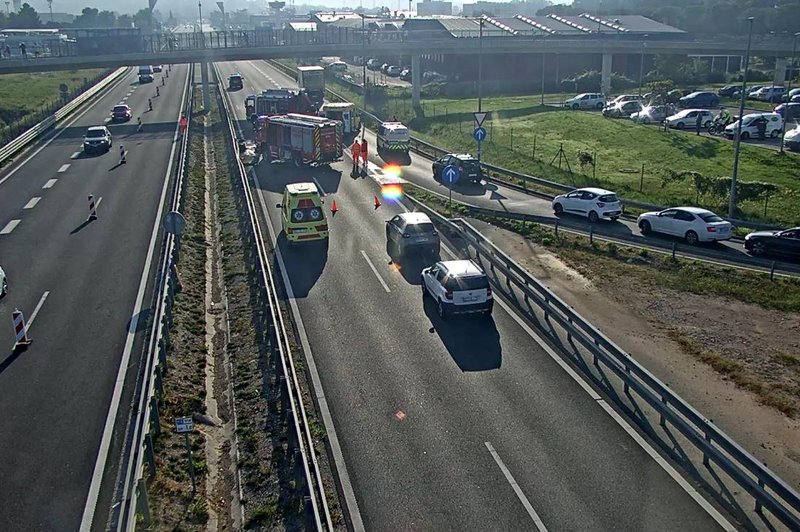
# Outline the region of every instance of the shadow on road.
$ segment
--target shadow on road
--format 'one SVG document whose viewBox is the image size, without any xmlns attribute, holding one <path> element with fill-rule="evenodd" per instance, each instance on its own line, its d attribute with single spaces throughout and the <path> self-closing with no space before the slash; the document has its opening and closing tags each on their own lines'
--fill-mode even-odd
<svg viewBox="0 0 800 532">
<path fill-rule="evenodd" d="M 381 159 L 388 164 L 394 164 L 400 166 L 410 166 L 412 161 L 410 154 L 402 152 L 388 150 L 378 149 L 378 154 Z"/>
<path fill-rule="evenodd" d="M 69 235 L 74 235 L 82 230 L 94 221 L 96 219 L 88 218 L 78 226 L 71 231 Z"/>
<path fill-rule="evenodd" d="M 482 315 L 451 316 L 445 323 L 438 316 L 436 303 L 430 298 L 424 298 L 424 312 L 432 324 L 431 331 L 437 333 L 456 364 L 463 372 L 486 371 L 500 368 L 502 361 L 502 351 L 499 334 L 493 317 Z"/>
<path fill-rule="evenodd" d="M 408 253 L 404 256 L 397 256 L 393 249 L 390 249 L 390 245 L 387 241 L 386 249 L 390 264 L 401 274 L 405 281 L 411 285 L 421 285 L 421 273 L 423 269 L 433 265 L 440 260 L 439 255 L 431 252 L 425 252 L 421 251 Z"/>
<path fill-rule="evenodd" d="M 302 242 L 290 244 L 283 231 L 278 235 L 277 244 L 282 256 L 295 298 L 303 298 L 307 296 L 323 272 L 327 260 L 329 240 Z M 272 264 L 277 271 L 278 265 Z"/>
<path fill-rule="evenodd" d="M 324 191 L 325 195 L 337 192 L 340 184 L 342 172 L 329 166 L 313 167 L 296 167 L 290 162 L 283 162 L 263 160 L 256 168 L 258 173 L 261 188 L 268 191 L 283 194 L 285 186 L 292 183 L 309 182 L 316 182 Z"/>
</svg>

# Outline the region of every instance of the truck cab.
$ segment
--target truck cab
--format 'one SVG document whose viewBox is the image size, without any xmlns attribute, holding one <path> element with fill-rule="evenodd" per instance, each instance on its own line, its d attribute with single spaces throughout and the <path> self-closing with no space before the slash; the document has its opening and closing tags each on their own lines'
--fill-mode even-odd
<svg viewBox="0 0 800 532">
<path fill-rule="evenodd" d="M 355 110 L 354 104 L 345 102 L 324 103 L 320 110 L 320 115 L 324 117 L 342 122 L 342 131 L 344 135 L 353 135 L 358 134 L 360 127 L 360 121 Z"/>
</svg>

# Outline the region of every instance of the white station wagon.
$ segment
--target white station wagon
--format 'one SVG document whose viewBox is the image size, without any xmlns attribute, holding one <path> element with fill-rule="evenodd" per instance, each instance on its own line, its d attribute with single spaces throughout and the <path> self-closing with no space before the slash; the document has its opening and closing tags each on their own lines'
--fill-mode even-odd
<svg viewBox="0 0 800 532">
<path fill-rule="evenodd" d="M 589 187 L 575 190 L 555 197 L 551 203 L 555 214 L 569 213 L 587 217 L 591 223 L 596 223 L 601 219 L 617 220 L 622 215 L 622 209 L 620 201 L 614 192 L 598 188 Z"/>
</svg>

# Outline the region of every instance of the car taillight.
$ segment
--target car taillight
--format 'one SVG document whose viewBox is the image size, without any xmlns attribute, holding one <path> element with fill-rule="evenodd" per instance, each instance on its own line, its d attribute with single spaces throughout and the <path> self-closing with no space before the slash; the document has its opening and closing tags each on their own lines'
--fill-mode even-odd
<svg viewBox="0 0 800 532">
<path fill-rule="evenodd" d="M 408 233 L 403 233 L 402 236 L 404 238 L 410 238 L 410 234 Z"/>
<path fill-rule="evenodd" d="M 318 231 L 328 231 L 328 225 L 326 224 L 321 225 L 315 226 L 315 229 Z"/>
<path fill-rule="evenodd" d="M 487 287 L 486 292 L 487 297 L 493 296 L 492 295 L 492 289 L 489 287 Z"/>
<path fill-rule="evenodd" d="M 431 234 L 434 236 L 438 236 L 438 232 L 434 230 Z"/>
<path fill-rule="evenodd" d="M 452 299 L 453 294 L 451 290 L 447 290 L 445 293 L 445 298 L 448 299 Z"/>
<path fill-rule="evenodd" d="M 292 228 L 288 227 L 286 229 L 286 233 L 288 234 L 292 234 Z"/>
<path fill-rule="evenodd" d="M 707 226 L 707 231 L 710 232 L 716 232 L 716 227 L 712 226 Z"/>
<path fill-rule="evenodd" d="M 606 204 L 602 202 L 598 202 L 597 205 L 599 208 L 603 208 L 605 205 Z"/>
</svg>

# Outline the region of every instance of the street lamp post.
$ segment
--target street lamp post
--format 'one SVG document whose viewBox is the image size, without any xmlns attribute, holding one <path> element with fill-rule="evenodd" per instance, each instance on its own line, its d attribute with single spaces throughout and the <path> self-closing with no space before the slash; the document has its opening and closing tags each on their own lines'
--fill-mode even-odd
<svg viewBox="0 0 800 532">
<path fill-rule="evenodd" d="M 50 22 L 52 23 L 54 22 L 53 18 L 53 14 L 52 7 L 53 0 L 47 0 L 49 10 L 50 18 Z"/>
<path fill-rule="evenodd" d="M 200 1 L 198 1 L 199 19 L 198 31 L 201 33 L 203 32 L 202 23 L 202 6 Z"/>
<path fill-rule="evenodd" d="M 365 14 L 360 12 L 360 16 L 362 20 L 362 35 L 361 33 L 362 41 L 362 82 L 364 95 L 363 96 L 363 106 L 365 112 L 367 109 L 367 81 L 366 64 L 367 60 L 366 55 L 366 42 L 365 19 Z M 362 122 L 363 125 L 363 119 Z"/>
<path fill-rule="evenodd" d="M 641 103 L 642 95 L 643 73 L 644 54 L 646 46 L 646 42 L 643 40 L 641 46 L 640 62 L 639 81 L 639 86 L 638 95 Z M 643 35 L 643 39 L 646 39 L 648 36 L 647 34 Z"/>
<path fill-rule="evenodd" d="M 729 197 L 728 217 L 733 218 L 735 214 L 736 199 L 736 191 L 740 153 L 741 137 L 742 121 L 745 103 L 747 76 L 750 55 L 754 17 L 748 17 L 749 27 L 744 69 L 741 90 L 739 110 L 735 137 L 734 158 L 734 162 Z"/>
<path fill-rule="evenodd" d="M 479 21 L 479 46 L 478 69 L 478 112 L 482 112 L 482 43 L 484 19 L 482 15 Z M 481 141 L 477 141 L 477 159 L 480 164 L 481 158 Z"/>
<path fill-rule="evenodd" d="M 789 68 L 790 76 L 787 89 L 787 97 L 792 89 L 792 82 L 794 77 L 793 68 L 795 60 L 797 41 L 798 36 L 800 36 L 800 32 L 796 32 L 794 36 L 791 60 Z M 787 99 L 786 106 L 784 110 L 784 116 L 781 133 L 780 153 L 784 155 L 784 140 L 786 129 L 786 123 L 789 117 L 790 104 L 789 106 L 790 99 Z"/>
</svg>

